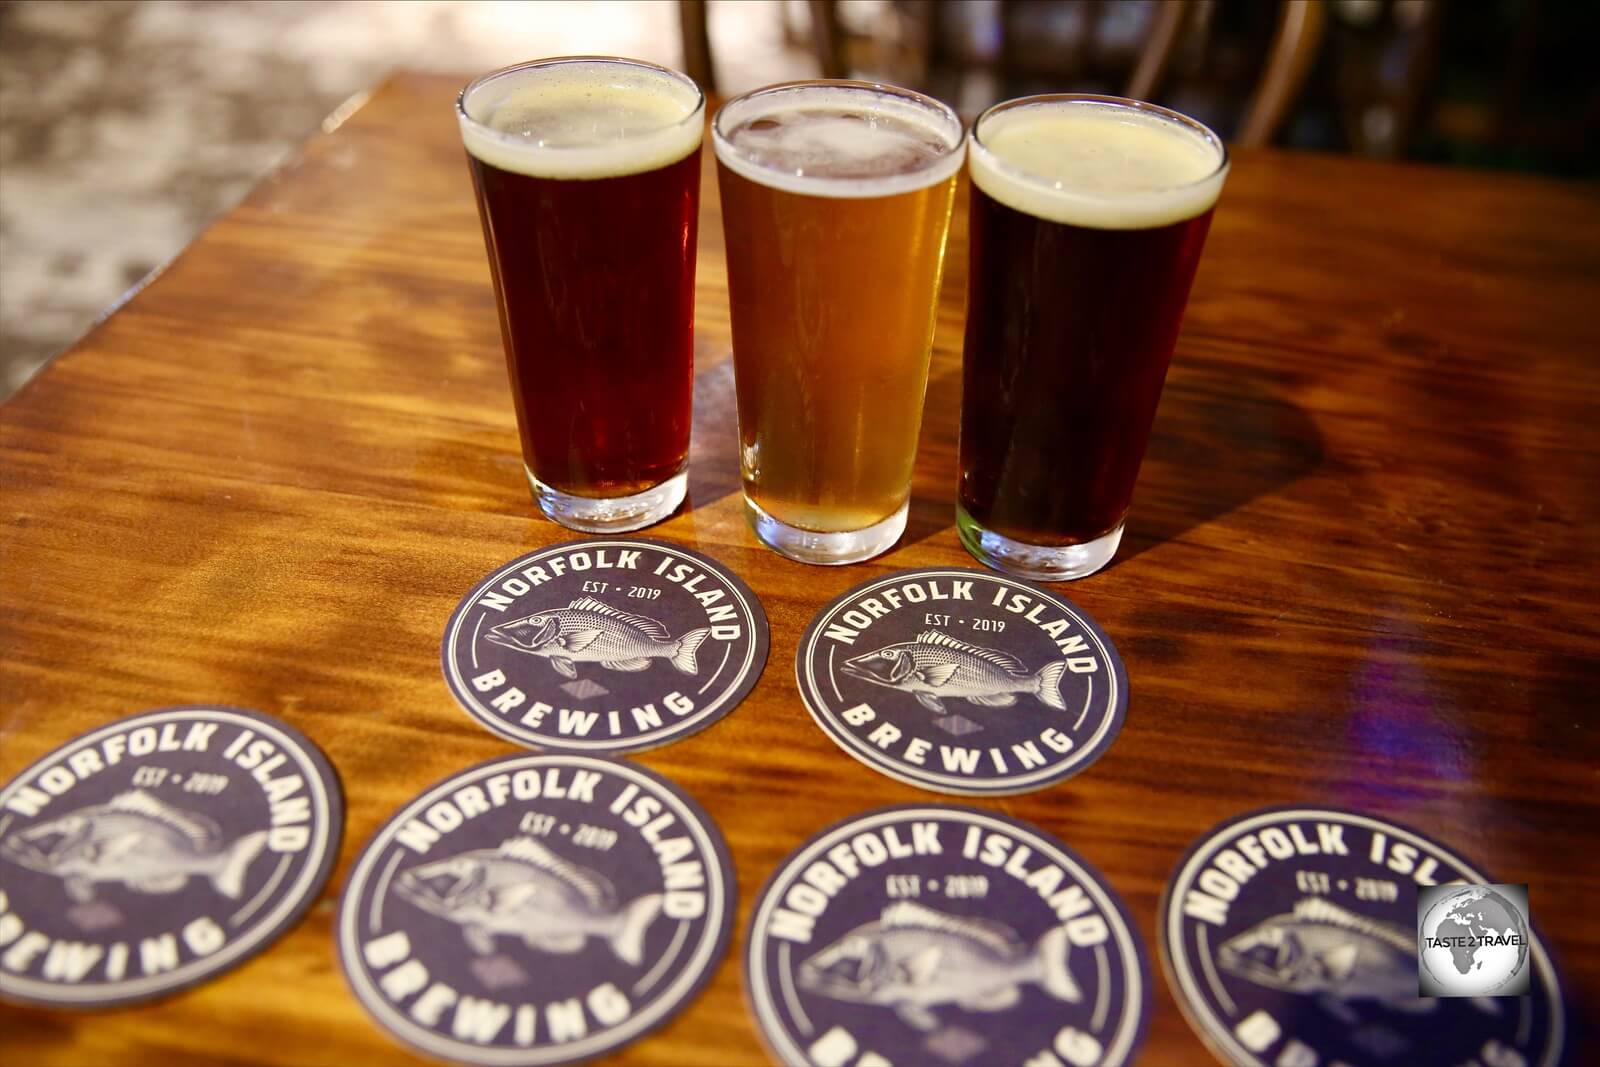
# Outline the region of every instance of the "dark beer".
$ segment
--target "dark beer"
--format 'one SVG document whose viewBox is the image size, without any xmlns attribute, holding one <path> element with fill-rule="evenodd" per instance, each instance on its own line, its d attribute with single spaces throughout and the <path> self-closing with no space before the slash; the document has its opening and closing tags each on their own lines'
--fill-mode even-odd
<svg viewBox="0 0 1600 1067">
<path fill-rule="evenodd" d="M 569 60 L 531 64 L 482 79 L 463 92 L 463 131 L 491 264 L 523 453 L 536 499 L 552 518 L 581 530 L 634 529 L 669 514 L 681 499 L 690 437 L 693 360 L 692 328 L 700 167 L 701 97 L 690 81 L 669 71 L 625 61 Z"/>
<path fill-rule="evenodd" d="M 844 563 L 867 558 L 892 546 L 904 528 L 926 385 L 938 287 L 962 146 L 961 122 L 949 108 L 909 91 L 855 83 L 815 82 L 769 88 L 732 101 L 718 113 L 714 126 L 726 237 L 743 477 L 748 516 L 758 536 L 774 550 L 808 563 Z"/>
<path fill-rule="evenodd" d="M 1000 568 L 1045 581 L 1088 574 L 1109 560 L 1120 537 L 1225 167 L 1225 154 L 1209 132 L 1165 111 L 1120 102 L 1057 97 L 1002 105 L 979 120 L 971 150 L 970 291 L 965 345 L 958 523 L 964 542 L 979 558 Z"/>
</svg>

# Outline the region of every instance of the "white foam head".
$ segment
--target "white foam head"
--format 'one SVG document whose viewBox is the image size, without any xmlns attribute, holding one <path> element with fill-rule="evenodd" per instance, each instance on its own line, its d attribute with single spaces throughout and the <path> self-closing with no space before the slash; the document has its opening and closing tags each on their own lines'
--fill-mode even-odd
<svg viewBox="0 0 1600 1067">
<path fill-rule="evenodd" d="M 531 62 L 484 75 L 463 89 L 456 109 L 466 149 L 476 158 L 498 168 L 535 177 L 569 179 L 595 179 L 640 173 L 675 163 L 692 152 L 702 143 L 704 96 L 691 79 L 677 72 L 637 61 L 596 57 L 576 57 Z"/>
<path fill-rule="evenodd" d="M 969 153 L 971 180 L 992 198 L 1016 210 L 1051 221 L 1097 229 L 1144 229 L 1172 224 L 1198 216 L 1215 205 L 1228 169 L 1227 153 L 1219 138 L 1203 125 L 1160 107 L 1109 98 L 1059 96 L 1028 98 L 999 105 L 982 115 L 974 126 Z"/>
<path fill-rule="evenodd" d="M 947 105 L 908 90 L 862 82 L 818 81 L 772 86 L 735 99 L 722 106 L 713 120 L 713 144 L 721 163 L 754 182 L 801 194 L 839 198 L 879 197 L 914 191 L 947 179 L 958 170 L 965 153 L 960 119 Z"/>
</svg>

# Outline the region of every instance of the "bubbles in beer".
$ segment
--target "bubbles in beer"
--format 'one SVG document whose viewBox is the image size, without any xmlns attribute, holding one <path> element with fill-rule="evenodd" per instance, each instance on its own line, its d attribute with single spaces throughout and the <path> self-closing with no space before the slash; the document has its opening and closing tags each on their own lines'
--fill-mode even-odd
<svg viewBox="0 0 1600 1067">
<path fill-rule="evenodd" d="M 1052 100 L 993 111 L 978 125 L 972 156 L 972 178 L 981 190 L 1013 209 L 1048 220 L 1099 229 L 1141 229 L 1171 224 L 1203 213 L 1215 203 L 1225 172 L 1222 146 L 1204 132 L 1175 118 L 1127 105 L 1077 100 Z"/>
<path fill-rule="evenodd" d="M 1176 124 L 1159 118 L 1148 118 L 1133 109 L 1074 105 L 1057 107 L 1036 106 L 997 116 L 1001 120 L 985 131 L 985 142 L 991 151 L 1020 169 L 1052 180 L 1058 186 L 1084 190 L 1134 191 L 1164 189 L 1199 180 L 1216 170 L 1219 156 L 1215 148 Z"/>
<path fill-rule="evenodd" d="M 748 161 L 762 167 L 795 175 L 847 179 L 877 178 L 915 173 L 952 151 L 952 147 L 928 127 L 887 114 L 829 109 L 796 109 L 770 114 L 742 123 L 727 134 L 727 139 Z"/>
<path fill-rule="evenodd" d="M 833 198 L 873 198 L 915 191 L 945 181 L 955 173 L 965 156 L 960 119 L 948 107 L 910 92 L 863 84 L 822 82 L 773 87 L 730 102 L 717 114 L 715 147 L 720 163 L 751 181 L 797 194 Z"/>
<path fill-rule="evenodd" d="M 702 98 L 692 82 L 668 71 L 606 60 L 562 60 L 510 69 L 477 82 L 464 93 L 462 134 L 469 153 L 499 168 L 536 177 L 586 179 L 620 176 L 655 169 L 675 162 L 699 147 L 704 126 L 696 113 Z"/>
<path fill-rule="evenodd" d="M 528 141 L 532 146 L 554 148 L 596 146 L 652 132 L 680 122 L 687 113 L 672 100 L 659 96 L 593 90 L 561 94 L 527 90 L 513 93 L 487 116 L 484 123 L 497 131 Z"/>
</svg>

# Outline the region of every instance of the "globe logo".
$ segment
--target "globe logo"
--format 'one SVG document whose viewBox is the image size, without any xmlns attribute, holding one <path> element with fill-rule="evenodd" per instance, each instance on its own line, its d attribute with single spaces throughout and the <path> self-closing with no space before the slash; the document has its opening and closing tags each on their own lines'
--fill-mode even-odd
<svg viewBox="0 0 1600 1067">
<path fill-rule="evenodd" d="M 1421 995 L 1461 997 L 1515 996 L 1527 993 L 1530 983 L 1526 886 L 1508 885 L 1432 886 L 1419 892 L 1419 984 Z"/>
</svg>

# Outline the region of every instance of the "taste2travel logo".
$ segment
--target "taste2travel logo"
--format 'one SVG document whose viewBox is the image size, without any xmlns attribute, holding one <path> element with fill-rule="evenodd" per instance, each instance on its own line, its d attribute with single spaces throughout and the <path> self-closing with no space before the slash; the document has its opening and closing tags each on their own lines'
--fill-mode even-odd
<svg viewBox="0 0 1600 1067">
<path fill-rule="evenodd" d="M 1426 997 L 1502 997 L 1527 995 L 1531 986 L 1528 897 L 1526 885 L 1453 885 L 1421 887 L 1418 892 L 1418 962 L 1419 994 Z"/>
</svg>

